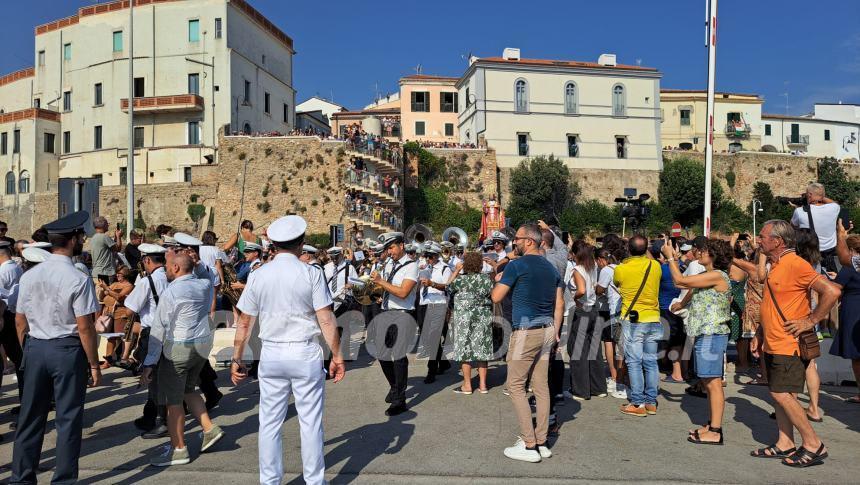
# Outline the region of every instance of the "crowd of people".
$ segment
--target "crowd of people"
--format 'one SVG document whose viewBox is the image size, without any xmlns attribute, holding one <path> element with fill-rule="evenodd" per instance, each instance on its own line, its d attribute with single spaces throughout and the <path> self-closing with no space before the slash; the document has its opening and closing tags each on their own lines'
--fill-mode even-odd
<svg viewBox="0 0 860 485">
<path fill-rule="evenodd" d="M 305 243 L 306 222 L 299 216 L 282 216 L 258 234 L 249 220 L 222 245 L 215 233 L 206 230 L 200 239 L 160 224 L 150 242 L 134 232 L 126 244 L 103 216 L 91 220 L 95 233 L 87 238 L 88 213 L 76 212 L 42 227 L 25 241 L 6 237 L 6 224 L 0 221 L 0 292 L 4 313 L 1 345 L 16 373 L 20 403 L 12 464 L 12 482 L 35 482 L 46 421 L 53 397 L 57 415 L 56 482 L 77 479 L 86 386 L 99 386 L 102 371 L 115 366 L 138 377 L 147 390 L 139 418 L 134 421 L 144 439 L 170 439 L 150 461 L 155 467 L 190 463 L 184 430 L 187 412 L 203 427 L 201 452 L 211 450 L 226 433 L 208 414 L 223 398 L 208 358 L 220 309 L 232 315 L 225 324 L 237 328 L 229 375 L 234 385 L 253 378 L 260 384 L 259 466 L 261 483 L 280 483 L 283 474 L 281 429 L 290 395 L 294 396 L 300 424 L 304 478 L 308 484 L 324 482 L 322 405 L 326 378 L 338 383 L 360 351 L 352 343 L 363 340 L 389 383 L 385 414 L 392 417 L 407 411 L 408 354 L 414 351 L 427 362 L 428 385 L 458 362 L 463 380 L 452 390 L 455 395 L 488 394 L 488 372 L 506 372 L 504 394 L 510 396 L 520 437 L 503 455 L 518 461 L 538 462 L 553 455 L 548 439 L 562 426 L 556 408 L 569 399 L 584 401 L 612 396 L 623 402 L 618 412 L 631 417 L 658 416 L 660 386 L 684 385 L 688 394 L 708 399 L 709 421 L 682 433 L 690 444 L 724 445 L 724 393 L 730 344 L 737 348 L 736 374 L 750 378 L 741 385 L 767 385 L 775 408 L 774 444 L 750 452 L 751 457 L 777 459 L 794 468 L 822 464 L 830 452 L 811 424 L 823 418 L 818 404 L 820 336 L 833 334 L 830 353 L 851 360 L 856 379 L 860 377 L 860 239 L 820 184 L 811 184 L 792 221 L 768 220 L 757 235 L 736 234 L 729 238 L 681 238 L 605 235 L 596 241 L 569 238 L 542 221 L 521 225 L 512 238 L 497 230 L 473 249 L 451 241 L 406 242 L 403 232 L 387 232 L 370 241 L 355 227 L 348 247 L 319 248 Z M 796 395 L 808 393 L 811 405 L 804 407 Z M 415 348 L 410 325 L 420 334 Z M 99 356 L 99 337 L 108 340 Z M 845 402 L 860 403 L 860 392 Z M 91 257 L 82 258 L 85 241 Z M 838 301 L 838 320 L 832 317 Z"/>
<path fill-rule="evenodd" d="M 400 177 L 389 174 L 384 175 L 373 171 L 371 169 L 361 157 L 352 157 L 349 166 L 346 171 L 345 178 L 346 182 L 363 186 L 389 195 L 399 200 L 401 194 L 401 184 Z"/>
</svg>

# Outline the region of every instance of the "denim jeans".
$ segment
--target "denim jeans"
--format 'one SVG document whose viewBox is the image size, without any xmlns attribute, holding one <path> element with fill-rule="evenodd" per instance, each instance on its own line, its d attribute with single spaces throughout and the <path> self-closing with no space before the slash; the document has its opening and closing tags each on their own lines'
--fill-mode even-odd
<svg viewBox="0 0 860 485">
<path fill-rule="evenodd" d="M 664 330 L 661 323 L 632 323 L 626 320 L 621 320 L 624 338 L 624 355 L 627 365 L 630 384 L 628 399 L 634 405 L 650 404 L 655 405 L 658 393 L 659 375 L 657 360 L 658 346 L 658 341 L 663 338 Z"/>
</svg>

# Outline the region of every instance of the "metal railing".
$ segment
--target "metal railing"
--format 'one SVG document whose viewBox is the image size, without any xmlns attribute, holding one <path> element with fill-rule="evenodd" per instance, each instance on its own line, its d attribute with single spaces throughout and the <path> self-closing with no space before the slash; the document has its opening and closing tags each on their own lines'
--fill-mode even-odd
<svg viewBox="0 0 860 485">
<path fill-rule="evenodd" d="M 365 222 L 377 224 L 395 231 L 402 231 L 402 219 L 393 211 L 377 205 L 365 204 L 358 200 L 353 200 L 345 202 L 346 206 L 345 208 L 347 213 L 350 217 L 356 218 Z"/>
<path fill-rule="evenodd" d="M 402 193 L 402 187 L 398 177 L 388 177 L 388 182 L 386 183 L 386 177 L 378 173 L 374 173 L 364 170 L 357 170 L 353 168 L 348 168 L 344 175 L 344 182 L 348 184 L 371 189 L 377 192 L 385 194 L 391 197 L 398 203 L 401 201 Z M 393 183 L 397 180 L 397 184 Z"/>
<path fill-rule="evenodd" d="M 402 160 L 402 155 L 399 149 L 393 149 L 385 143 L 380 143 L 365 139 L 361 139 L 356 140 L 352 139 L 346 141 L 347 150 L 353 151 L 378 158 L 391 164 L 396 168 L 398 172 L 402 170 L 403 165 Z"/>
<path fill-rule="evenodd" d="M 787 144 L 794 145 L 809 145 L 809 135 L 787 135 L 786 140 Z"/>
</svg>

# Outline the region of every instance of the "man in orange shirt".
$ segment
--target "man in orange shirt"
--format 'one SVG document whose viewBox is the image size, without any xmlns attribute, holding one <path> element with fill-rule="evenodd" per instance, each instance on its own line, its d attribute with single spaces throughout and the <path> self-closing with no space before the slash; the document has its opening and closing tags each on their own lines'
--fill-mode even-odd
<svg viewBox="0 0 860 485">
<path fill-rule="evenodd" d="M 824 319 L 838 299 L 841 292 L 794 252 L 795 242 L 794 228 L 787 221 L 774 220 L 766 222 L 760 233 L 760 245 L 771 264 L 761 306 L 761 325 L 750 346 L 756 356 L 761 346 L 768 376 L 770 393 L 774 400 L 779 435 L 776 444 L 750 453 L 753 457 L 768 458 L 781 458 L 783 464 L 795 467 L 805 467 L 822 463 L 829 453 L 810 424 L 805 411 L 797 399 L 797 393 L 803 392 L 805 381 L 805 370 L 809 362 L 801 359 L 797 336 L 814 327 L 815 323 Z M 810 289 L 819 295 L 818 306 L 812 312 L 810 302 Z M 795 448 L 793 431 L 796 427 L 801 436 L 803 446 Z"/>
</svg>

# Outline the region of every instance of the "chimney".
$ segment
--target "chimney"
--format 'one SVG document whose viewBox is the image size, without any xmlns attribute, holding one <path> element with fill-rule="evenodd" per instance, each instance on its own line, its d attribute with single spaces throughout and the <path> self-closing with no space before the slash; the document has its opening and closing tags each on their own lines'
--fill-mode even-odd
<svg viewBox="0 0 860 485">
<path fill-rule="evenodd" d="M 516 61 L 520 60 L 520 48 L 511 48 L 509 47 L 504 49 L 502 57 L 506 60 L 511 60 Z"/>
<path fill-rule="evenodd" d="M 598 63 L 603 66 L 612 67 L 616 67 L 616 55 L 612 54 L 604 53 L 599 56 Z"/>
</svg>

